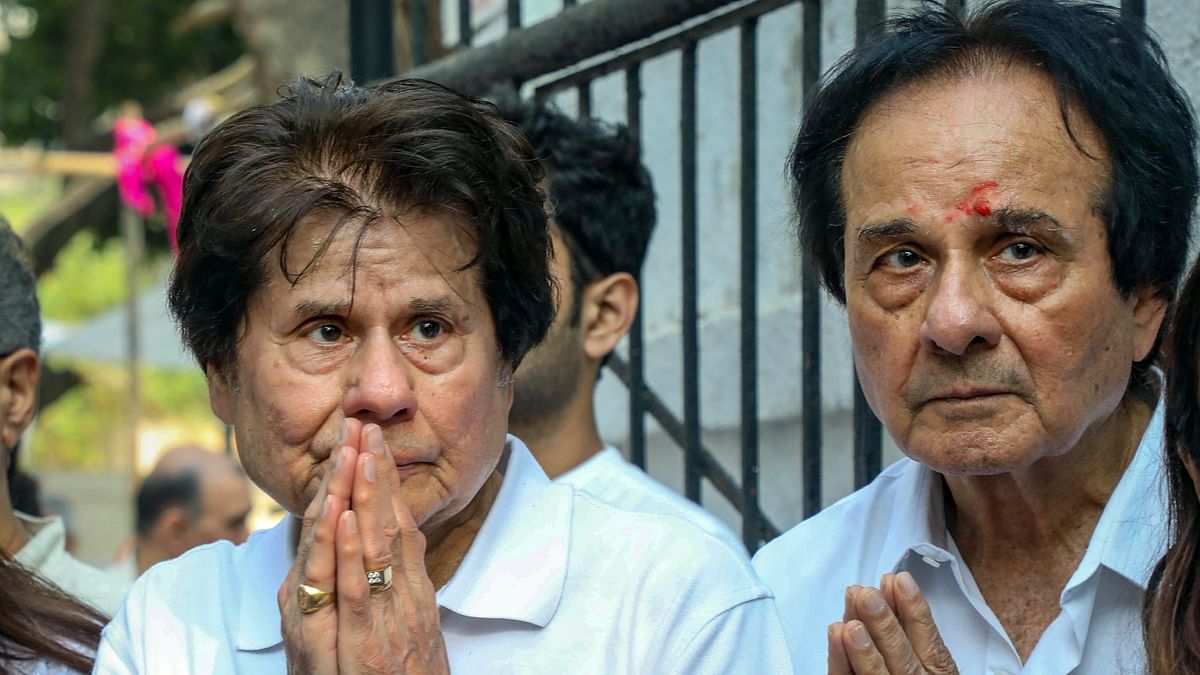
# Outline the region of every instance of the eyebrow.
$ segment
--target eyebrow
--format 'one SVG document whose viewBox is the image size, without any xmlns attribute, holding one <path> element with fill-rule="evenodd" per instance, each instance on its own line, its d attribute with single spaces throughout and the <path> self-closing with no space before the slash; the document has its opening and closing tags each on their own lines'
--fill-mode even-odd
<svg viewBox="0 0 1200 675">
<path fill-rule="evenodd" d="M 409 306 L 412 311 L 419 313 L 432 313 L 437 314 L 447 312 L 452 306 L 451 301 L 445 297 L 437 298 L 414 298 L 409 301 Z"/>
<path fill-rule="evenodd" d="M 1021 208 L 1003 207 L 992 210 L 990 215 L 981 220 L 1011 233 L 1028 235 L 1040 231 L 1059 236 L 1064 236 L 1066 229 L 1057 219 L 1042 210 Z M 918 230 L 917 223 L 904 217 L 880 223 L 870 223 L 862 226 L 855 235 L 861 243 L 880 243 L 909 236 Z"/>
<path fill-rule="evenodd" d="M 352 306 L 348 303 L 312 301 L 306 301 L 298 303 L 295 307 L 293 311 L 295 315 L 302 316 L 343 316 L 347 314 Z"/>
</svg>

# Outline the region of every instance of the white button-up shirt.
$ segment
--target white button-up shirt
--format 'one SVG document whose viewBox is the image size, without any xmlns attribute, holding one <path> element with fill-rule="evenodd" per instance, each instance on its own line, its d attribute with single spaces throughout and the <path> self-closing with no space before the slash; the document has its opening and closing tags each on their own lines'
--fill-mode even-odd
<svg viewBox="0 0 1200 675">
<path fill-rule="evenodd" d="M 31 538 L 14 556 L 15 560 L 76 598 L 95 607 L 107 617 L 112 616 L 122 604 L 129 583 L 115 574 L 92 567 L 79 561 L 66 551 L 66 532 L 64 524 L 60 516 L 35 517 L 16 511 L 16 516 L 32 534 Z"/>
<path fill-rule="evenodd" d="M 787 649 L 771 597 L 747 562 L 714 537 L 680 518 L 619 509 L 549 481 L 522 442 L 510 436 L 504 478 L 494 505 L 453 578 L 437 592 L 442 628 L 453 673 L 645 673 L 650 674 L 791 673 Z M 226 541 L 208 545 L 154 567 L 135 583 L 121 612 L 103 632 L 95 673 L 285 673 L 285 660 L 276 595 L 294 556 L 289 520 L 235 548 Z"/>
<path fill-rule="evenodd" d="M 872 483 L 787 532 L 755 555 L 754 567 L 775 594 L 797 673 L 826 673 L 828 624 L 842 619 L 845 587 L 853 584 L 877 586 L 885 572 L 910 571 L 926 595 L 941 634 L 963 675 L 1019 674 L 1054 675 L 1096 675 L 1145 672 L 1145 658 L 1140 619 L 1141 603 L 1152 569 L 1165 550 L 1167 510 L 1162 465 L 1162 407 L 1158 407 L 1131 462 L 1113 492 L 1091 536 L 1087 551 L 1060 596 L 1061 612 L 1047 628 L 1024 665 L 980 591 L 946 528 L 943 510 L 943 482 L 939 474 L 906 458 L 890 467 Z"/>
<path fill-rule="evenodd" d="M 555 482 L 568 484 L 602 501 L 626 510 L 658 513 L 680 517 L 693 523 L 745 555 L 745 546 L 724 523 L 698 505 L 666 487 L 626 460 L 615 447 L 609 446 L 587 460 L 556 478 Z"/>
</svg>

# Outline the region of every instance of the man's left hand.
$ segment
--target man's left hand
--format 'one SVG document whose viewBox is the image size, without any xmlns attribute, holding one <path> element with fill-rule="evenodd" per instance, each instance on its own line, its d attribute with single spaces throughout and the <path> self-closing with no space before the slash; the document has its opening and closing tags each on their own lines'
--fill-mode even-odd
<svg viewBox="0 0 1200 675">
<path fill-rule="evenodd" d="M 879 589 L 857 586 L 847 588 L 843 621 L 831 624 L 828 633 L 829 650 L 828 675 L 958 675 L 958 670 L 935 625 L 930 608 L 912 576 L 906 572 L 884 575 Z"/>
</svg>

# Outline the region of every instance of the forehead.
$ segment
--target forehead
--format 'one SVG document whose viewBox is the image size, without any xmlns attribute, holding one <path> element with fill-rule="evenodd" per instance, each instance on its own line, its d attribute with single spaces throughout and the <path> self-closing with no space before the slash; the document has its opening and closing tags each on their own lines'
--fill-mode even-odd
<svg viewBox="0 0 1200 675">
<path fill-rule="evenodd" d="M 466 227 L 457 219 L 449 215 L 418 211 L 382 215 L 368 219 L 339 212 L 313 212 L 299 223 L 281 250 L 283 269 L 274 264 L 264 290 L 286 290 L 305 293 L 318 289 L 333 288 L 360 290 L 414 283 L 435 281 L 450 284 L 459 294 L 479 285 L 475 266 L 468 267 L 474 256 L 474 246 Z"/>
<path fill-rule="evenodd" d="M 982 181 L 995 180 L 1008 188 L 1048 194 L 1063 188 L 1088 191 L 1094 195 L 1104 191 L 1108 178 L 1107 155 L 1101 135 L 1079 107 L 1070 106 L 1071 131 L 1088 154 L 1080 151 L 1064 124 L 1055 88 L 1049 76 L 1027 65 L 1005 63 L 967 74 L 950 75 L 906 85 L 886 95 L 868 109 L 847 147 L 841 183 L 849 210 L 859 202 L 958 193 Z"/>
</svg>

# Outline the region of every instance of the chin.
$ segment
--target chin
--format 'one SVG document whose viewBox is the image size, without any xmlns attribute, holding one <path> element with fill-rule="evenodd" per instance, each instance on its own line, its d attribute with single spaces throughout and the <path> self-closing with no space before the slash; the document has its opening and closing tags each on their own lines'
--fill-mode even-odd
<svg viewBox="0 0 1200 675">
<path fill-rule="evenodd" d="M 983 476 L 1010 473 L 1027 467 L 1037 460 L 1038 453 L 1035 447 L 991 434 L 969 433 L 943 433 L 926 443 L 916 439 L 914 443 L 901 446 L 906 456 L 944 475 L 953 476 Z"/>
</svg>

